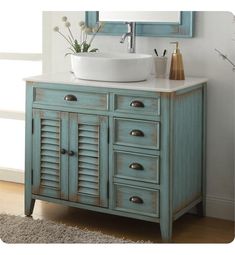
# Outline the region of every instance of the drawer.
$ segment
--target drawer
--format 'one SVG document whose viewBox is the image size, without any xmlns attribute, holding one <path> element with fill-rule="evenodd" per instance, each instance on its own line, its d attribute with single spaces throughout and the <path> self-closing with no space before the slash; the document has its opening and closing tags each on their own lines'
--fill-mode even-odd
<svg viewBox="0 0 235 255">
<path fill-rule="evenodd" d="M 102 93 L 80 92 L 76 91 L 56 90 L 46 89 L 36 88 L 35 98 L 34 103 L 40 103 L 40 104 L 65 106 L 88 109 L 101 110 L 108 110 L 108 96 L 106 93 Z"/>
<path fill-rule="evenodd" d="M 152 121 L 134 120 L 118 118 L 114 118 L 114 144 L 119 145 L 131 146 L 150 149 L 159 149 L 159 122 Z"/>
<path fill-rule="evenodd" d="M 118 178 L 122 178 L 131 180 L 148 182 L 152 183 L 159 184 L 159 156 L 155 156 L 135 153 L 131 153 L 119 151 L 115 151 L 114 154 L 114 176 Z"/>
<path fill-rule="evenodd" d="M 138 96 L 115 95 L 114 95 L 114 110 L 118 112 L 130 112 L 140 114 L 156 115 L 160 115 L 160 96 L 157 95 L 157 96 L 153 98 Z"/>
<path fill-rule="evenodd" d="M 139 214 L 144 215 L 159 217 L 159 191 L 157 190 L 138 188 L 140 187 L 129 186 L 118 184 L 114 184 L 115 194 L 115 196 L 114 209 L 127 212 Z"/>
</svg>

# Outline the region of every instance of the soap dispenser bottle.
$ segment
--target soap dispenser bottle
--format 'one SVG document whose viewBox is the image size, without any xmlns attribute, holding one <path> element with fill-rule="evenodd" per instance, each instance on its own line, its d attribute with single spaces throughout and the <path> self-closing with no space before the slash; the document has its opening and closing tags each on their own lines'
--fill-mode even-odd
<svg viewBox="0 0 235 255">
<path fill-rule="evenodd" d="M 170 80 L 183 80 L 185 79 L 184 72 L 183 64 L 182 53 L 181 55 L 178 45 L 180 44 L 177 42 L 171 42 L 172 44 L 176 44 L 176 48 L 172 54 L 171 61 L 171 63 L 169 77 Z"/>
</svg>

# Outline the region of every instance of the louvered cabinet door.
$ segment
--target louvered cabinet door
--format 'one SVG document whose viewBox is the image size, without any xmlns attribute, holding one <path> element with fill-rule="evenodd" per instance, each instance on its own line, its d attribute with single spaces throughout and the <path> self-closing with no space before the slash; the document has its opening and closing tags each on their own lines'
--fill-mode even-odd
<svg viewBox="0 0 235 255">
<path fill-rule="evenodd" d="M 69 199 L 72 201 L 87 204 L 103 207 L 107 207 L 108 203 L 107 195 L 108 185 L 108 117 L 102 116 L 82 114 L 70 113 L 70 137 L 69 146 L 71 155 L 69 158 Z"/>
<path fill-rule="evenodd" d="M 33 135 L 33 193 L 36 194 L 55 198 L 68 199 L 68 189 L 67 185 L 68 175 L 68 158 L 66 154 L 62 154 L 61 152 L 63 148 L 68 148 L 68 118 L 69 114 L 64 112 L 36 110 L 33 111 L 33 122 L 34 128 Z"/>
</svg>

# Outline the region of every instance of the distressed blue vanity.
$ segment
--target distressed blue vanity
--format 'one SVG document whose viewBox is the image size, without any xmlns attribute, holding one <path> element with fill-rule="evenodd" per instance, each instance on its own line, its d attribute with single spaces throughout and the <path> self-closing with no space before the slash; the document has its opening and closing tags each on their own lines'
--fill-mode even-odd
<svg viewBox="0 0 235 255">
<path fill-rule="evenodd" d="M 205 178 L 205 127 L 206 97 L 206 79 L 198 78 L 188 78 L 184 81 L 171 81 L 167 79 L 159 79 L 151 78 L 147 81 L 131 83 L 118 83 L 78 80 L 69 74 L 56 74 L 32 77 L 27 79 L 26 128 L 25 203 L 25 215 L 32 215 L 34 204 L 37 199 L 79 208 L 159 223 L 163 241 L 170 241 L 172 236 L 172 225 L 175 220 L 195 206 L 202 215 L 204 208 Z"/>
</svg>

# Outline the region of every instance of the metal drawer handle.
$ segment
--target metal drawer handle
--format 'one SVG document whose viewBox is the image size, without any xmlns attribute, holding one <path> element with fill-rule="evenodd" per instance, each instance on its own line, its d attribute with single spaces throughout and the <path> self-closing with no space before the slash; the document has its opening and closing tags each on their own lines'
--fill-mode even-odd
<svg viewBox="0 0 235 255">
<path fill-rule="evenodd" d="M 131 164 L 130 163 L 129 168 L 130 168 L 134 170 L 143 170 L 144 169 L 142 165 L 138 163 L 135 163 L 135 162 Z"/>
<path fill-rule="evenodd" d="M 144 133 L 140 130 L 132 130 L 130 133 L 130 135 L 135 136 L 139 136 L 143 137 L 144 135 Z"/>
<path fill-rule="evenodd" d="M 75 155 L 74 151 L 69 151 L 68 154 L 70 156 L 74 156 Z"/>
<path fill-rule="evenodd" d="M 64 100 L 69 101 L 77 101 L 77 97 L 73 95 L 66 95 L 64 98 Z"/>
<path fill-rule="evenodd" d="M 61 149 L 61 154 L 66 154 L 68 152 L 64 149 Z"/>
<path fill-rule="evenodd" d="M 130 197 L 129 201 L 133 203 L 142 204 L 143 204 L 143 200 L 139 197 L 137 196 L 133 196 L 131 197 Z"/>
<path fill-rule="evenodd" d="M 130 105 L 132 107 L 134 107 L 143 108 L 144 106 L 143 102 L 135 100 L 131 102 Z"/>
</svg>

